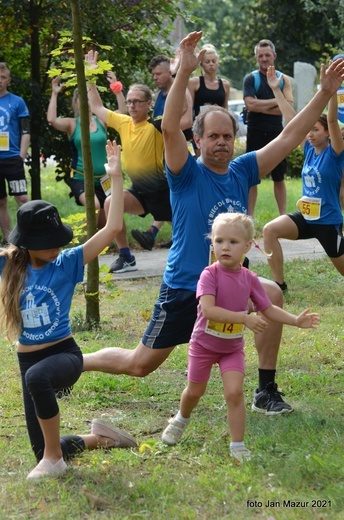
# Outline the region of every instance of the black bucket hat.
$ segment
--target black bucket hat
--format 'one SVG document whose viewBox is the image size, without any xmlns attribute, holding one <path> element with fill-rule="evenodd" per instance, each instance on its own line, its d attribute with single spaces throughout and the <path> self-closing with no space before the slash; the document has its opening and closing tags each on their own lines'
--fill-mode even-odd
<svg viewBox="0 0 344 520">
<path fill-rule="evenodd" d="M 34 200 L 26 203 L 19 207 L 17 214 L 17 224 L 11 232 L 9 236 L 9 243 L 21 248 L 33 250 L 53 249 L 65 246 L 73 239 L 73 232 L 70 226 L 63 224 L 55 206 L 43 200 Z"/>
</svg>

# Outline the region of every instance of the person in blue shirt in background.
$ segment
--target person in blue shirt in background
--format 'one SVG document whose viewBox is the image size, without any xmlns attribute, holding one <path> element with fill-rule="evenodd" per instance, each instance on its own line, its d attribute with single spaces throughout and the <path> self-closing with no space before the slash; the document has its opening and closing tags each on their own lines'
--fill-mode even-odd
<svg viewBox="0 0 344 520">
<path fill-rule="evenodd" d="M 29 112 L 24 100 L 20 97 L 8 91 L 8 87 L 11 82 L 11 73 L 7 64 L 1 61 L 0 66 L 0 226 L 5 242 L 7 242 L 11 227 L 11 222 L 7 202 L 7 197 L 6 182 L 7 182 L 10 196 L 14 196 L 17 203 L 20 206 L 28 201 L 27 190 L 27 185 L 25 177 L 24 163 L 30 142 L 30 133 Z"/>
</svg>

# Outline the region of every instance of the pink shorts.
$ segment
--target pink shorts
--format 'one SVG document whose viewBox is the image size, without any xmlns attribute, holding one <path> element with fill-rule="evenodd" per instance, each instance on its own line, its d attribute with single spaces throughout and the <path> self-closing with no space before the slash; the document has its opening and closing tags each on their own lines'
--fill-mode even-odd
<svg viewBox="0 0 344 520">
<path fill-rule="evenodd" d="M 196 343 L 192 342 L 189 347 L 188 356 L 188 380 L 195 383 L 203 383 L 209 381 L 212 366 L 217 363 L 220 369 L 221 375 L 228 371 L 235 371 L 245 373 L 245 357 L 244 350 L 240 349 L 229 353 L 219 353 L 208 350 Z"/>
</svg>

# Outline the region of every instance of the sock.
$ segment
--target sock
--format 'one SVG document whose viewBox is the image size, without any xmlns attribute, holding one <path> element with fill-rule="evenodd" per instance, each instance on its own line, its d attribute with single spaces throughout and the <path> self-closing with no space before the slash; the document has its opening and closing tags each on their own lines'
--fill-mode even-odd
<svg viewBox="0 0 344 520">
<path fill-rule="evenodd" d="M 234 449 L 238 447 L 243 447 L 245 446 L 244 441 L 240 441 L 242 442 L 230 442 L 230 446 L 231 450 L 233 447 Z"/>
<path fill-rule="evenodd" d="M 188 424 L 191 418 L 185 418 L 181 415 L 180 410 L 179 410 L 176 417 L 178 420 L 186 424 Z"/>
<path fill-rule="evenodd" d="M 131 254 L 129 246 L 128 248 L 120 248 L 119 251 L 120 256 L 124 256 L 128 259 L 131 260 L 135 259 L 134 258 Z"/>
<path fill-rule="evenodd" d="M 159 229 L 153 225 L 151 225 L 149 229 L 148 228 L 148 232 L 153 236 L 154 239 L 156 237 L 159 231 Z"/>
<path fill-rule="evenodd" d="M 272 370 L 258 369 L 259 375 L 259 391 L 261 391 L 265 388 L 268 383 L 273 383 L 275 382 L 275 378 L 276 370 Z"/>
</svg>

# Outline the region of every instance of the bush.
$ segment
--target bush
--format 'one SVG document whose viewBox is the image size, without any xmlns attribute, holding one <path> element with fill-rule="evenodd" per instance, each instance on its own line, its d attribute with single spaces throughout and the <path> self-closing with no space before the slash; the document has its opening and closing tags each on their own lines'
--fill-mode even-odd
<svg viewBox="0 0 344 520">
<path fill-rule="evenodd" d="M 302 149 L 298 147 L 292 151 L 287 157 L 287 174 L 289 177 L 296 178 L 300 178 L 301 174 L 301 172 L 304 160 L 304 155 Z"/>
</svg>

